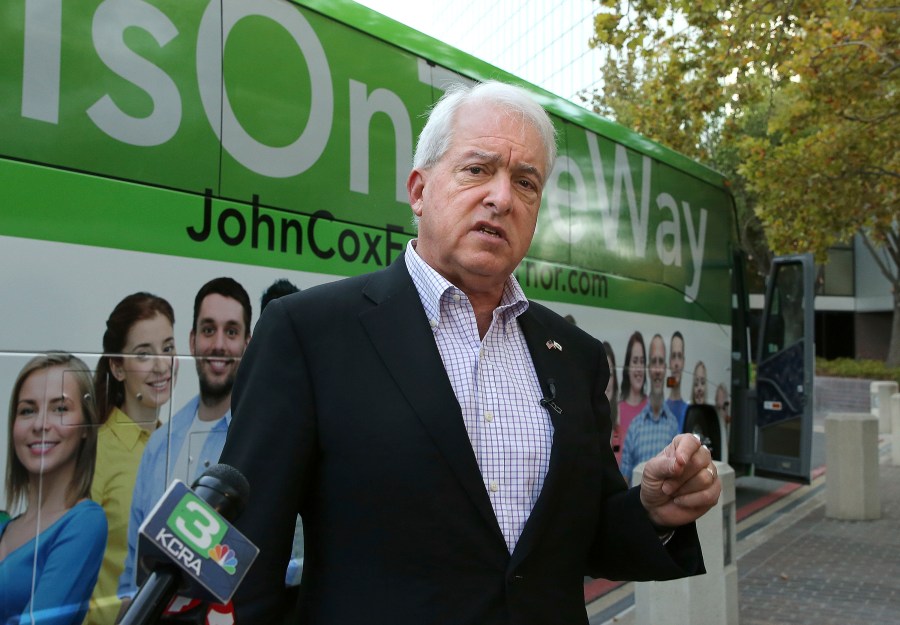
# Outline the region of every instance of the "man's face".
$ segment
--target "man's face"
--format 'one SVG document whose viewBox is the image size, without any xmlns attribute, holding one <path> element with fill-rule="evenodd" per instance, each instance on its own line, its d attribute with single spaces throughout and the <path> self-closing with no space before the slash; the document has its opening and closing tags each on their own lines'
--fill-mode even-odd
<svg viewBox="0 0 900 625">
<path fill-rule="evenodd" d="M 649 361 L 650 391 L 652 395 L 658 398 L 662 396 L 664 387 L 666 370 L 665 349 L 664 342 L 659 336 L 652 338 L 649 349 Z"/>
<path fill-rule="evenodd" d="M 723 386 L 719 386 L 716 391 L 715 400 L 715 405 L 719 416 L 725 423 L 729 423 L 731 421 L 730 412 L 730 404 L 727 391 Z"/>
<path fill-rule="evenodd" d="M 707 400 L 707 374 L 705 366 L 699 363 L 695 367 L 692 388 L 692 403 L 697 404 L 705 404 Z"/>
<path fill-rule="evenodd" d="M 201 304 L 195 330 L 190 333 L 190 351 L 195 358 L 202 399 L 214 401 L 224 398 L 230 394 L 234 382 L 239 361 L 249 341 L 249 335 L 244 323 L 243 308 L 237 300 L 214 293 L 205 297 Z"/>
<path fill-rule="evenodd" d="M 669 367 L 672 376 L 675 380 L 676 386 L 680 386 L 684 364 L 684 342 L 680 337 L 674 336 L 671 340 L 671 346 Z"/>
<path fill-rule="evenodd" d="M 503 109 L 469 105 L 461 106 L 455 117 L 452 142 L 444 156 L 429 169 L 414 169 L 407 182 L 411 206 L 420 220 L 416 252 L 431 266 L 449 281 L 468 293 L 491 292 L 502 286 L 525 255 L 533 237 L 547 166 L 544 146 L 538 132 L 518 114 L 507 114 Z"/>
</svg>

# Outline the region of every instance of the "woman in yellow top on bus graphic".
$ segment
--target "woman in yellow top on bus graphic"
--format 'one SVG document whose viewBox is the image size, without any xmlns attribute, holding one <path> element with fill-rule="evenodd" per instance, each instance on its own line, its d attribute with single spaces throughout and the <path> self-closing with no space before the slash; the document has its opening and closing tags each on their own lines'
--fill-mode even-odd
<svg viewBox="0 0 900 625">
<path fill-rule="evenodd" d="M 108 545 L 86 623 L 90 625 L 113 625 L 121 604 L 116 594 L 127 551 L 127 536 L 133 490 L 142 454 L 151 433 L 158 427 L 160 410 L 170 400 L 176 375 L 173 308 L 164 298 L 140 291 L 128 296 L 119 302 L 107 320 L 103 341 L 104 354 L 98 363 L 94 378 L 95 392 L 103 424 L 99 432 L 97 470 L 91 491 L 92 498 L 104 507 L 109 525 Z"/>
</svg>

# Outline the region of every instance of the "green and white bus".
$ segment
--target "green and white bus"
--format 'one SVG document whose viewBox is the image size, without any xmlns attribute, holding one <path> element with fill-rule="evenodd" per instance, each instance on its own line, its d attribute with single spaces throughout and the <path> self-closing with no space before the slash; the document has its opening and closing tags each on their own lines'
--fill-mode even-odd
<svg viewBox="0 0 900 625">
<path fill-rule="evenodd" d="M 378 269 L 395 260 L 414 233 L 405 185 L 423 114 L 451 82 L 496 79 L 525 85 L 551 114 L 559 134 L 559 159 L 547 183 L 534 243 L 516 274 L 528 296 L 552 307 L 613 348 L 620 378 L 628 338 L 639 331 L 647 344 L 659 333 L 669 349 L 676 331 L 684 338 L 683 398 L 692 401 L 696 364 L 705 363 L 705 389 L 698 388 L 697 402 L 712 405 L 720 385 L 732 409 L 697 411 L 688 426 L 704 432 L 720 458 L 764 473 L 809 480 L 812 372 L 800 359 L 772 374 L 760 363 L 760 417 L 749 387 L 749 332 L 733 202 L 725 179 L 714 171 L 468 55 L 347 0 L 78 0 L 6 0 L 0 7 L 0 257 L 3 296 L 0 300 L 0 396 L 6 402 L 14 378 L 31 353 L 66 349 L 96 363 L 107 316 L 124 295 L 143 290 L 165 297 L 175 307 L 176 350 L 186 355 L 193 296 L 204 282 L 219 275 L 236 278 L 255 299 L 276 279 L 286 278 L 301 288 Z M 777 321 L 763 329 L 766 362 L 810 354 L 812 332 L 802 325 L 812 297 L 785 297 L 772 281 Z M 175 411 L 198 391 L 193 363 L 183 363 L 170 405 Z M 782 273 L 801 278 L 805 265 L 795 258 Z M 1 428 L 0 441 L 6 463 L 8 427 Z"/>
</svg>

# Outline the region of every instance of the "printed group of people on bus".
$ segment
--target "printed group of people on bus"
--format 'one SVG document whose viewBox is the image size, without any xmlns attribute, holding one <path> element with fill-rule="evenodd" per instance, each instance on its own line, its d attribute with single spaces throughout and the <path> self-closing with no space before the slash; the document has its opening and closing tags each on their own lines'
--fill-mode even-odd
<svg viewBox="0 0 900 625">
<path fill-rule="evenodd" d="M 173 478 L 189 484 L 218 460 L 230 420 L 230 395 L 239 361 L 249 342 L 252 307 L 245 288 L 229 277 L 209 280 L 196 294 L 188 346 L 198 374 L 199 393 L 164 422 L 161 412 L 171 401 L 178 374 L 174 309 L 164 298 L 141 291 L 119 301 L 106 322 L 101 355 L 93 372 L 82 360 L 68 353 L 50 352 L 33 357 L 18 374 L 10 398 L 6 481 L 7 509 L 16 515 L 0 519 L 0 622 L 113 625 L 137 591 L 136 554 L 139 527 Z M 627 483 L 635 466 L 656 454 L 682 430 L 688 403 L 707 404 L 707 369 L 701 360 L 694 366 L 689 403 L 681 394 L 686 346 L 681 332 L 674 332 L 667 346 L 662 336 L 654 334 L 647 350 L 642 333 L 634 332 L 628 341 L 620 379 L 612 346 L 605 343 L 611 374 L 607 392 L 611 408 L 613 448 Z M 298 290 L 286 280 L 279 280 L 263 294 L 262 307 L 274 298 Z M 716 406 L 727 414 L 727 392 L 721 384 L 716 394 Z M 297 562 L 293 559 L 285 581 L 296 584 Z"/>
<path fill-rule="evenodd" d="M 668 343 L 668 359 L 666 340 L 658 333 L 651 338 L 648 351 L 643 335 L 637 330 L 629 337 L 621 370 L 621 384 L 619 379 L 614 350 L 608 342 L 604 342 L 611 374 L 606 393 L 611 409 L 612 430 L 611 443 L 622 473 L 627 483 L 631 484 L 634 467 L 658 454 L 678 434 L 684 431 L 686 413 L 689 404 L 708 404 L 707 391 L 708 381 L 706 364 L 701 360 L 696 361 L 691 379 L 691 391 L 687 400 L 682 394 L 682 384 L 685 362 L 685 339 L 680 331 L 673 332 Z M 723 383 L 716 387 L 715 404 L 720 418 L 727 425 L 730 421 L 728 391 Z"/>
<path fill-rule="evenodd" d="M 174 310 L 166 299 L 143 291 L 129 295 L 117 304 L 106 322 L 102 354 L 93 372 L 80 358 L 65 352 L 49 352 L 32 357 L 18 375 L 10 397 L 6 478 L 7 513 L 0 515 L 0 624 L 17 623 L 113 625 L 136 592 L 136 549 L 139 526 L 174 478 L 189 484 L 219 459 L 230 418 L 230 398 L 237 367 L 250 339 L 252 307 L 246 291 L 237 281 L 223 276 L 205 283 L 195 298 L 189 345 L 197 370 L 200 393 L 164 422 L 162 411 L 171 401 L 178 371 Z M 281 279 L 263 293 L 262 308 L 273 299 L 299 289 Z"/>
</svg>

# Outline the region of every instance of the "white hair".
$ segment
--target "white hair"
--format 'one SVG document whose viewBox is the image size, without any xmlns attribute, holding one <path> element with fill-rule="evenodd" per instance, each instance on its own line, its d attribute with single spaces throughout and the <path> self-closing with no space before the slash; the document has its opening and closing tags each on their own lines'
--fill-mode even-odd
<svg viewBox="0 0 900 625">
<path fill-rule="evenodd" d="M 440 160 L 449 148 L 453 137 L 455 114 L 462 105 L 470 103 L 499 107 L 520 115 L 538 131 L 544 145 L 546 158 L 547 174 L 552 170 L 556 157 L 556 131 L 547 113 L 533 98 L 528 91 L 520 87 L 497 81 L 488 81 L 470 86 L 458 83 L 450 86 L 430 111 L 427 123 L 419 136 L 412 166 L 418 169 L 426 169 Z"/>
</svg>

